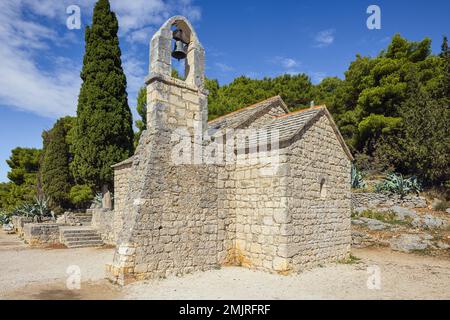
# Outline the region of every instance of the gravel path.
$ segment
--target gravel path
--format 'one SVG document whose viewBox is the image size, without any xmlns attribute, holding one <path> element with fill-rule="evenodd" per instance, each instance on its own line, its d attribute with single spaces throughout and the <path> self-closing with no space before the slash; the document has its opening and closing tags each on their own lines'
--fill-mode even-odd
<svg viewBox="0 0 450 320">
<path fill-rule="evenodd" d="M 253 271 L 236 267 L 226 267 L 216 270 L 196 273 L 182 277 L 170 277 L 166 279 L 136 283 L 123 288 L 115 287 L 104 280 L 104 265 L 112 259 L 113 249 L 31 249 L 25 246 L 14 236 L 0 232 L 0 298 L 7 299 L 185 299 L 450 299 L 450 259 L 436 258 L 393 252 L 388 249 L 354 249 L 352 254 L 362 259 L 355 264 L 333 264 L 290 276 L 282 276 Z M 67 277 L 66 270 L 69 265 L 78 265 L 82 273 L 82 290 L 67 290 L 65 284 Z M 380 273 L 381 289 L 368 289 L 367 280 L 370 275 L 367 268 L 376 265 Z"/>
<path fill-rule="evenodd" d="M 81 273 L 81 281 L 92 282 L 104 279 L 104 269 L 105 263 L 112 261 L 114 250 L 110 249 L 83 248 L 79 249 L 35 249 L 24 245 L 16 235 L 8 235 L 0 230 L 0 298 L 7 296 L 9 292 L 26 287 L 31 287 L 43 284 L 54 284 L 65 288 L 65 284 L 69 274 L 66 273 L 68 266 L 79 266 Z"/>
</svg>

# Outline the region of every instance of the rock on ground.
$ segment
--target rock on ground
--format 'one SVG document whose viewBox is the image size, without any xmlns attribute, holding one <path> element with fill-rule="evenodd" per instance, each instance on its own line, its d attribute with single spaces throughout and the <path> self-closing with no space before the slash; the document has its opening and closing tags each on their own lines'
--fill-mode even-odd
<svg viewBox="0 0 450 320">
<path fill-rule="evenodd" d="M 400 236 L 391 239 L 390 242 L 391 249 L 396 251 L 409 252 L 417 250 L 419 251 L 427 249 L 431 244 L 430 240 L 434 237 L 426 234 L 401 234 Z"/>
</svg>

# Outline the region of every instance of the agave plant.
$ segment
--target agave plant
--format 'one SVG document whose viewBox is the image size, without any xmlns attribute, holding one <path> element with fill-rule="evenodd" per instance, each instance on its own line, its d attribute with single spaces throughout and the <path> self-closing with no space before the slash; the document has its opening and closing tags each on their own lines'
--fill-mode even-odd
<svg viewBox="0 0 450 320">
<path fill-rule="evenodd" d="M 28 217 L 35 217 L 33 216 L 41 217 L 45 217 L 51 215 L 51 211 L 48 206 L 48 199 L 43 197 L 35 197 L 34 202 L 32 203 L 25 203 L 19 206 L 14 209 L 13 214 L 16 215 Z"/>
<path fill-rule="evenodd" d="M 11 221 L 11 216 L 12 214 L 8 212 L 4 211 L 0 211 L 0 225 L 6 225 L 10 223 Z"/>
<path fill-rule="evenodd" d="M 102 208 L 103 204 L 103 194 L 101 193 L 96 193 L 96 194 L 92 202 L 97 208 Z M 111 201 L 113 202 L 114 200 L 114 196 L 113 192 L 110 192 Z"/>
<path fill-rule="evenodd" d="M 25 204 L 20 205 L 14 209 L 13 214 L 15 215 L 29 217 L 34 216 L 34 207 L 33 205 L 28 203 L 23 203 Z"/>
<path fill-rule="evenodd" d="M 102 193 L 96 193 L 92 202 L 95 206 L 95 207 L 100 208 L 102 207 L 103 200 L 103 196 Z"/>
<path fill-rule="evenodd" d="M 33 207 L 33 215 L 35 215 L 41 217 L 49 216 L 51 214 L 51 210 L 49 209 L 48 202 L 49 202 L 48 198 L 42 197 L 35 197 Z"/>
<path fill-rule="evenodd" d="M 353 189 L 362 189 L 366 187 L 366 183 L 364 181 L 362 173 L 355 167 L 357 166 L 352 166 L 351 175 L 351 185 Z"/>
<path fill-rule="evenodd" d="M 402 174 L 389 173 L 383 182 L 376 186 L 376 191 L 381 192 L 388 192 L 398 194 L 402 197 L 410 193 L 418 193 L 422 190 L 421 186 L 416 177 L 404 178 Z"/>
</svg>

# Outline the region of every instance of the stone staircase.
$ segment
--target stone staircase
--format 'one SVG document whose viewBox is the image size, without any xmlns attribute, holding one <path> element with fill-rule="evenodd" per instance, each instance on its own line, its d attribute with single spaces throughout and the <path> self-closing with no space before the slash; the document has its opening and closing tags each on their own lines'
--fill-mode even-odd
<svg viewBox="0 0 450 320">
<path fill-rule="evenodd" d="M 82 227 L 77 228 L 62 228 L 60 232 L 61 242 L 69 248 L 99 247 L 105 245 L 101 237 L 96 230 L 90 228 Z"/>
</svg>

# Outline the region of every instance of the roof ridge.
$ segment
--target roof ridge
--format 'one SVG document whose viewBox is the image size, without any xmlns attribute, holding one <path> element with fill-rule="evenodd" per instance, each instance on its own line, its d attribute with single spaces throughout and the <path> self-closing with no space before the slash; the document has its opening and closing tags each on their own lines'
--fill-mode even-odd
<svg viewBox="0 0 450 320">
<path fill-rule="evenodd" d="M 296 114 L 308 111 L 320 109 L 326 109 L 326 106 L 324 105 L 320 105 L 316 106 L 310 107 L 303 109 L 297 110 L 286 114 L 278 115 L 274 116 L 274 119 L 282 118 L 290 116 Z"/>
<path fill-rule="evenodd" d="M 258 105 L 268 102 L 272 100 L 281 100 L 282 102 L 282 99 L 280 95 L 276 95 L 276 96 L 271 97 L 260 101 L 253 104 L 236 110 L 229 113 L 223 115 L 208 122 L 209 123 L 213 123 L 221 119 L 234 114 L 247 110 L 258 107 Z"/>
</svg>

